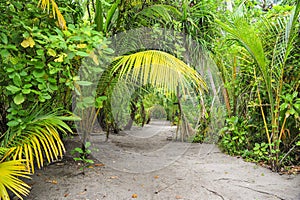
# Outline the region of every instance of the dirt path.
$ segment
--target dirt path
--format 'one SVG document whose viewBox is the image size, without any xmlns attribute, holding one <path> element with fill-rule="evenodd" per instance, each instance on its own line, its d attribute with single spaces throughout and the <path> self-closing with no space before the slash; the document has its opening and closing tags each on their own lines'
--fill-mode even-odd
<svg viewBox="0 0 300 200">
<path fill-rule="evenodd" d="M 105 138 L 104 134 L 93 134 L 91 138 L 92 144 L 93 156 L 99 160 L 93 167 L 86 170 L 85 175 L 81 175 L 78 163 L 73 162 L 71 156 L 67 153 L 64 160 L 37 171 L 30 182 L 32 189 L 28 200 L 57 200 L 63 199 L 70 200 L 89 199 L 126 200 L 135 198 L 144 200 L 173 199 L 208 200 L 206 199 L 225 200 L 229 199 L 236 200 L 272 200 L 283 199 L 300 200 L 300 175 L 279 175 L 252 163 L 248 163 L 240 159 L 223 154 L 214 144 L 192 144 L 168 141 L 167 138 L 175 135 L 175 127 L 171 127 L 165 122 L 156 121 L 142 129 L 135 128 L 135 130 L 111 136 L 109 142 L 104 142 Z M 66 146 L 69 150 L 79 145 L 79 138 L 75 138 L 66 142 Z"/>
</svg>

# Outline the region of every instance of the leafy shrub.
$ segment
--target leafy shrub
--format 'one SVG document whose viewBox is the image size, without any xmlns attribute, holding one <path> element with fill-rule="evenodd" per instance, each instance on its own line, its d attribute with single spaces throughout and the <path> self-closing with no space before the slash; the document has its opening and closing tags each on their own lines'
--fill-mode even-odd
<svg viewBox="0 0 300 200">
<path fill-rule="evenodd" d="M 226 119 L 227 125 L 223 128 L 221 130 L 221 137 L 220 144 L 221 148 L 231 155 L 242 155 L 244 150 L 247 149 L 248 145 L 248 127 L 246 121 L 242 121 L 236 116 Z"/>
</svg>

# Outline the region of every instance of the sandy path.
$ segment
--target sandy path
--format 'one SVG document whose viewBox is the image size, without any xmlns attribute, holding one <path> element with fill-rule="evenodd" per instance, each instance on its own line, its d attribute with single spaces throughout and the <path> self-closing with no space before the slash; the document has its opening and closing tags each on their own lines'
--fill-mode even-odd
<svg viewBox="0 0 300 200">
<path fill-rule="evenodd" d="M 74 163 L 68 152 L 64 161 L 56 163 L 37 171 L 30 182 L 32 190 L 27 200 L 62 199 L 70 200 L 81 199 L 90 199 L 125 200 L 132 199 L 136 193 L 137 199 L 150 200 L 184 199 L 197 200 L 216 199 L 225 200 L 229 199 L 236 200 L 240 199 L 259 200 L 274 200 L 281 199 L 300 200 L 300 175 L 280 175 L 269 170 L 243 160 L 223 154 L 214 144 L 193 144 L 167 141 L 167 137 L 174 135 L 175 128 L 170 126 L 164 122 L 154 122 L 143 129 L 136 128 L 135 130 L 117 135 L 112 135 L 108 142 L 104 142 L 105 138 L 103 134 L 93 134 L 92 139 L 93 149 L 93 156 L 102 162 L 104 166 L 96 165 L 86 171 L 85 175 L 80 174 L 79 164 Z M 78 145 L 78 137 L 65 143 L 67 148 L 71 149 Z"/>
</svg>

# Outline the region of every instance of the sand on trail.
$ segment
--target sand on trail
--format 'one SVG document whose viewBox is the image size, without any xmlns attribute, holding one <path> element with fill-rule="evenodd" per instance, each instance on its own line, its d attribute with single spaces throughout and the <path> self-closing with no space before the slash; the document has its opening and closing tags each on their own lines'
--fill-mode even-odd
<svg viewBox="0 0 300 200">
<path fill-rule="evenodd" d="M 30 195 L 24 199 L 33 200 L 82 200 L 86 199 L 93 200 L 101 199 L 112 200 L 127 200 L 131 199 L 154 200 L 182 199 L 187 200 L 242 200 L 275 200 L 279 199 L 290 200 L 300 200 L 300 175 L 280 175 L 253 163 L 245 162 L 240 158 L 232 157 L 221 152 L 215 144 L 195 144 L 171 141 L 166 139 L 174 137 L 176 128 L 171 126 L 166 121 L 154 121 L 142 129 L 135 127 L 133 130 L 110 136 L 109 141 L 105 142 L 105 135 L 101 133 L 96 133 L 91 136 L 92 148 L 92 156 L 97 159 L 92 167 L 85 170 L 84 176 L 80 169 L 81 165 L 73 161 L 72 157 L 69 153 L 72 148 L 80 146 L 80 137 L 75 137 L 66 141 L 67 152 L 63 160 L 50 165 L 36 171 L 31 180 L 27 181 L 32 187 Z"/>
</svg>

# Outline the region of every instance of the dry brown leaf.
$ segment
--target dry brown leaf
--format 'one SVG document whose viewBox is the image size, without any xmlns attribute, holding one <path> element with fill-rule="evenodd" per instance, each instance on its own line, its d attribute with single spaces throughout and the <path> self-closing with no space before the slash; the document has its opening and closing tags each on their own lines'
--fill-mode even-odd
<svg viewBox="0 0 300 200">
<path fill-rule="evenodd" d="M 175 198 L 178 199 L 182 199 L 182 196 L 178 195 L 176 195 Z"/>
<path fill-rule="evenodd" d="M 132 198 L 137 198 L 139 196 L 136 194 L 132 194 Z"/>
<path fill-rule="evenodd" d="M 157 175 L 153 177 L 156 179 L 158 179 L 160 177 Z"/>
<path fill-rule="evenodd" d="M 117 179 L 119 177 L 117 176 L 111 176 L 110 179 Z"/>
<path fill-rule="evenodd" d="M 105 165 L 101 163 L 97 163 L 93 165 L 96 167 L 100 167 L 105 166 Z"/>
<path fill-rule="evenodd" d="M 64 194 L 64 198 L 65 197 L 69 196 L 69 193 L 65 193 L 67 194 Z"/>
</svg>

